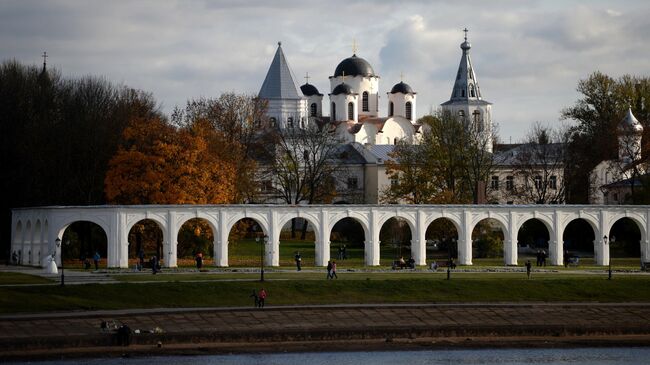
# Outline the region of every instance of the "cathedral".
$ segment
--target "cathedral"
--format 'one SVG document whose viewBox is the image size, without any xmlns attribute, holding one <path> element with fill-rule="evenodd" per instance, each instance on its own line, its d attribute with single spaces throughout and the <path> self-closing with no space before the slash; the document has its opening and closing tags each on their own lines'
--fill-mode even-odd
<svg viewBox="0 0 650 365">
<path fill-rule="evenodd" d="M 356 52 L 339 62 L 329 80 L 328 100 L 324 100 L 324 94 L 308 81 L 299 87 L 281 45 L 278 41 L 278 46 L 259 93 L 259 98 L 267 102 L 266 121 L 268 127 L 281 129 L 294 128 L 304 128 L 312 124 L 333 132 L 343 143 L 341 148 L 345 157 L 339 162 L 347 168 L 346 181 L 337 182 L 335 203 L 357 203 L 376 204 L 381 201 L 382 192 L 394 182 L 386 173 L 385 162 L 391 159 L 390 154 L 399 140 L 415 144 L 420 143 L 423 129 L 428 126 L 419 124 L 416 110 L 417 94 L 411 85 L 401 81 L 386 91 L 386 115 L 379 115 L 381 86 L 380 77 L 368 61 L 358 56 Z M 467 29 L 464 40 L 460 45 L 461 55 L 457 73 L 449 77 L 454 80 L 449 100 L 440 104 L 442 113 L 449 113 L 481 133 L 486 140 L 492 141 L 492 103 L 484 101 L 470 55 L 471 45 L 467 39 Z M 261 186 L 274 186 L 275 181 L 263 181 Z M 329 115 L 325 115 L 323 108 L 324 103 L 329 106 Z M 490 142 L 485 148 L 489 152 L 493 152 Z"/>
<path fill-rule="evenodd" d="M 369 62 L 354 53 L 351 57 L 345 58 L 335 67 L 333 75 L 329 77 L 330 90 L 328 94 L 329 116 L 324 115 L 323 110 L 324 95 L 313 85 L 308 83 L 298 86 L 279 41 L 277 49 L 259 93 L 259 98 L 268 101 L 267 117 L 271 126 L 281 128 L 305 127 L 307 123 L 328 124 L 342 141 L 364 145 L 394 145 L 400 140 L 418 144 L 423 126 L 417 122 L 416 108 L 417 94 L 410 85 L 402 81 L 394 85 L 387 93 L 387 116 L 379 116 L 380 84 L 380 77 Z M 471 46 L 467 39 L 467 30 L 465 30 L 465 39 L 461 45 L 462 55 L 449 100 L 441 104 L 442 111 L 450 113 L 471 124 L 483 133 L 492 133 L 491 104 L 483 99 L 470 56 Z M 492 147 L 490 143 L 487 148 L 491 151 Z"/>
</svg>

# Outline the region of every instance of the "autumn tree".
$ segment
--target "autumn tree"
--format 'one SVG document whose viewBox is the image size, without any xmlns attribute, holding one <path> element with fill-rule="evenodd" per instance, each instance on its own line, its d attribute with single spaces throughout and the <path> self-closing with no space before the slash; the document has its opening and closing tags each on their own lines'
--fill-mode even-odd
<svg viewBox="0 0 650 365">
<path fill-rule="evenodd" d="M 259 190 L 257 179 L 257 164 L 256 157 L 264 151 L 260 144 L 260 139 L 258 133 L 261 122 L 264 118 L 266 107 L 266 103 L 254 96 L 231 93 L 225 93 L 216 98 L 204 98 L 189 100 L 184 109 L 176 108 L 172 114 L 171 123 L 180 128 L 189 128 L 198 123 L 208 125 L 218 133 L 221 145 L 228 150 L 228 154 L 222 154 L 220 158 L 228 158 L 235 170 L 237 185 L 233 202 L 242 203 L 256 201 Z"/>
<path fill-rule="evenodd" d="M 219 158 L 227 151 L 222 151 L 219 144 L 220 136 L 210 125 L 204 122 L 197 122 L 190 128 L 177 129 L 160 118 L 143 119 L 139 118 L 133 120 L 125 130 L 123 144 L 110 162 L 106 180 L 106 196 L 109 203 L 122 204 L 220 204 L 232 202 L 236 192 L 235 168 L 227 160 Z"/>
</svg>

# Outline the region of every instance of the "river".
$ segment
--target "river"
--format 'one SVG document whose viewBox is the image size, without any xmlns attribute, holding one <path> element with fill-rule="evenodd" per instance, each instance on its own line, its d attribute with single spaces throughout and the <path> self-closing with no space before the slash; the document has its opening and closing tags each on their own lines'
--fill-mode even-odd
<svg viewBox="0 0 650 365">
<path fill-rule="evenodd" d="M 650 348 L 579 348 L 577 349 L 504 349 L 458 350 L 367 352 L 331 352 L 264 354 L 215 355 L 199 356 L 167 356 L 139 358 L 97 359 L 83 359 L 34 362 L 43 365 L 116 365 L 120 364 L 135 365 L 217 365 L 360 365 L 364 364 L 381 365 L 385 364 L 432 365 L 464 365 L 487 364 L 526 365 L 542 364 L 547 365 L 635 365 L 650 364 Z M 16 362 L 8 364 L 25 364 L 30 362 Z"/>
</svg>

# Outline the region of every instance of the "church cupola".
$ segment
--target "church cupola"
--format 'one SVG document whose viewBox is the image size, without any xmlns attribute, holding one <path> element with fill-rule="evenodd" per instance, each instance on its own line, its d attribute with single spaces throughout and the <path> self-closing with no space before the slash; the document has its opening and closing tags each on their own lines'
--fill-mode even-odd
<svg viewBox="0 0 650 365">
<path fill-rule="evenodd" d="M 467 35 L 468 30 L 464 29 L 464 41 L 460 46 L 462 51 L 460 63 L 455 78 L 454 85 L 452 89 L 450 100 L 441 104 L 443 112 L 447 113 L 463 122 L 468 127 L 478 131 L 481 137 L 487 139 L 492 139 L 492 124 L 491 111 L 492 103 L 485 101 L 482 95 L 470 55 L 471 44 L 468 40 Z M 492 152 L 492 142 L 485 143 L 487 152 Z"/>
<path fill-rule="evenodd" d="M 309 77 L 308 73 L 305 78 L 306 78 L 307 82 L 303 85 L 300 88 L 304 96 L 307 97 L 308 115 L 310 118 L 315 117 L 322 117 L 322 104 L 323 94 L 319 93 L 318 89 L 313 85 L 308 83 Z"/>
<path fill-rule="evenodd" d="M 351 121 L 358 122 L 358 93 L 355 92 L 349 84 L 343 82 L 335 87 L 330 94 L 331 108 L 330 112 L 331 116 L 331 121 Z"/>
<path fill-rule="evenodd" d="M 409 85 L 402 81 L 395 85 L 388 94 L 388 117 L 399 116 L 403 117 L 413 122 L 416 120 L 416 94 Z"/>
<path fill-rule="evenodd" d="M 641 159 L 641 143 L 643 131 L 643 127 L 633 114 L 629 106 L 627 113 L 618 126 L 617 130 L 618 134 L 619 160 L 622 162 L 628 163 Z"/>
<path fill-rule="evenodd" d="M 379 88 L 378 84 L 379 76 L 375 72 L 369 62 L 362 58 L 357 56 L 356 43 L 353 46 L 353 55 L 341 61 L 337 66 L 333 75 L 329 77 L 330 81 L 330 90 L 332 90 L 332 94 L 338 94 L 334 92 L 338 85 L 345 83 L 358 95 L 358 103 L 354 104 L 356 109 L 355 114 L 359 116 L 363 116 L 378 117 L 378 92 Z"/>
</svg>

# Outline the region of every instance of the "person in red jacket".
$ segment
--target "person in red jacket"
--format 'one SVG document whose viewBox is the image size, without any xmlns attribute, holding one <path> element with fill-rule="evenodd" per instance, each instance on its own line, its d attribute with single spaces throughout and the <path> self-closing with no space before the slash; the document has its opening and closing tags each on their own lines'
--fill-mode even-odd
<svg viewBox="0 0 650 365">
<path fill-rule="evenodd" d="M 265 299 L 267 296 L 267 294 L 263 287 L 259 292 L 258 297 L 258 306 L 259 308 L 263 308 L 265 303 Z"/>
</svg>

